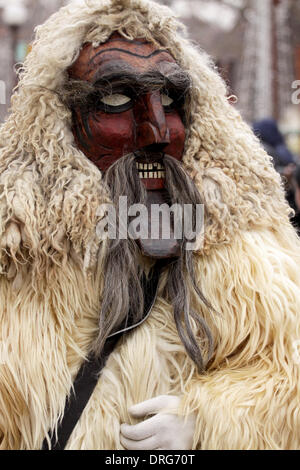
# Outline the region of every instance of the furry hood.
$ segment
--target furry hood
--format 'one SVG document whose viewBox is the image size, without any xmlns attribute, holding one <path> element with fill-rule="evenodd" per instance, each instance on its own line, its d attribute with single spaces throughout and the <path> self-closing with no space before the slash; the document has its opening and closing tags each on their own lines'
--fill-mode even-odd
<svg viewBox="0 0 300 470">
<path fill-rule="evenodd" d="M 61 265 L 67 261 L 69 256 L 74 256 L 83 267 L 88 268 L 94 265 L 99 242 L 95 237 L 95 227 L 100 217 L 98 207 L 109 200 L 101 180 L 101 173 L 76 147 L 71 130 L 71 111 L 65 107 L 57 91 L 67 79 L 66 69 L 77 59 L 83 43 L 91 42 L 95 45 L 105 42 L 114 30 L 130 39 L 142 37 L 168 50 L 191 78 L 192 84 L 186 103 L 188 126 L 183 164 L 199 189 L 205 203 L 205 238 L 202 253 L 206 253 L 222 244 L 230 244 L 239 231 L 261 228 L 269 228 L 288 224 L 289 209 L 285 201 L 279 177 L 274 170 L 271 161 L 248 126 L 227 99 L 225 85 L 206 54 L 191 44 L 183 34 L 183 28 L 168 8 L 147 0 L 87 0 L 80 4 L 70 4 L 51 16 L 45 24 L 37 28 L 35 40 L 22 68 L 18 87 L 12 99 L 11 114 L 0 130 L 0 195 L 1 271 L 18 284 L 24 271 L 31 265 L 34 273 L 47 272 L 48 263 Z"/>
</svg>

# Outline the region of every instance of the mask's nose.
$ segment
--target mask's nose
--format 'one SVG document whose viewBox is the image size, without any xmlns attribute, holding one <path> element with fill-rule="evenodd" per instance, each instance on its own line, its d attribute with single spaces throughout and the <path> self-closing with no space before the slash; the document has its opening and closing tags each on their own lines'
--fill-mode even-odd
<svg viewBox="0 0 300 470">
<path fill-rule="evenodd" d="M 137 149 L 138 149 L 155 144 L 161 144 L 166 145 L 170 143 L 170 136 L 166 121 L 165 112 L 161 100 L 160 90 L 154 90 L 156 91 L 149 92 L 143 95 L 140 99 L 135 108 L 135 117 L 137 125 L 136 129 L 137 135 L 136 139 Z"/>
</svg>

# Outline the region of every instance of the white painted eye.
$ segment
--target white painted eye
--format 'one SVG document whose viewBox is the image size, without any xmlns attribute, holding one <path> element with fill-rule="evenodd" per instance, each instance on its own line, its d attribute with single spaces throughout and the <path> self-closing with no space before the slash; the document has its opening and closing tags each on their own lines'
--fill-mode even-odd
<svg viewBox="0 0 300 470">
<path fill-rule="evenodd" d="M 170 97 L 167 95 L 163 93 L 162 95 L 161 93 L 161 99 L 162 105 L 168 107 L 166 106 L 170 106 L 173 102 L 174 100 Z"/>
<path fill-rule="evenodd" d="M 125 95 L 121 94 L 110 94 L 112 95 L 108 95 L 102 98 L 101 99 L 100 101 L 106 105 L 111 106 L 121 106 L 131 101 L 131 98 Z"/>
</svg>

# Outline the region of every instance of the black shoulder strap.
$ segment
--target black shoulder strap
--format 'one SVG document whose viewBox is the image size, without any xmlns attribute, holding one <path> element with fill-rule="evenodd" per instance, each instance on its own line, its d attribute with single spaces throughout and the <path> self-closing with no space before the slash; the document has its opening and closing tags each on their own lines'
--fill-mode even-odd
<svg viewBox="0 0 300 470">
<path fill-rule="evenodd" d="M 64 415 L 58 426 L 57 433 L 49 433 L 49 436 L 43 440 L 42 450 L 62 450 L 66 447 L 68 440 L 89 400 L 99 380 L 99 375 L 116 344 L 122 335 L 122 332 L 112 336 L 107 339 L 100 357 L 90 356 L 84 362 L 80 368 L 74 382 L 70 396 L 66 401 Z M 147 317 L 155 301 L 159 279 L 162 263 L 157 263 L 153 270 L 151 278 L 147 279 L 143 275 L 142 283 L 144 295 L 144 314 L 143 318 Z"/>
</svg>

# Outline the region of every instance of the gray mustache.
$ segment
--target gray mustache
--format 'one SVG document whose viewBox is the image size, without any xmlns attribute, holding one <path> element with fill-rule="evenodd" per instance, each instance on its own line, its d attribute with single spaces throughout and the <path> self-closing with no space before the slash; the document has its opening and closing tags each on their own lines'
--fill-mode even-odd
<svg viewBox="0 0 300 470">
<path fill-rule="evenodd" d="M 141 283 L 143 271 L 140 261 L 140 252 L 137 243 L 130 238 L 125 240 L 121 239 L 109 240 L 107 252 L 104 262 L 104 286 L 102 294 L 102 306 L 99 318 L 99 335 L 94 347 L 95 353 L 100 352 L 108 336 L 119 329 L 121 325 L 128 323 L 128 313 L 131 312 L 130 323 L 138 323 L 142 319 L 144 307 L 144 301 Z M 191 296 L 195 297 L 211 311 L 216 312 L 198 287 L 195 277 L 193 252 L 183 249 L 186 240 L 182 239 L 182 255 L 169 266 L 166 284 L 162 295 L 173 305 L 174 319 L 179 336 L 188 354 L 198 367 L 199 372 L 203 372 L 213 353 L 213 338 L 207 325 L 199 313 L 192 310 Z M 146 189 L 140 180 L 136 166 L 136 155 L 131 153 L 121 158 L 108 169 L 104 177 L 104 181 L 117 212 L 119 197 L 127 196 L 128 205 L 135 204 L 145 204 L 147 197 Z M 165 154 L 162 159 L 166 171 L 165 186 L 171 203 L 196 205 L 202 203 L 201 197 L 194 183 L 184 169 L 182 164 L 172 157 Z M 191 318 L 196 321 L 203 336 L 200 342 L 196 340 L 191 324 Z M 117 287 L 119 295 L 112 295 Z"/>
</svg>

